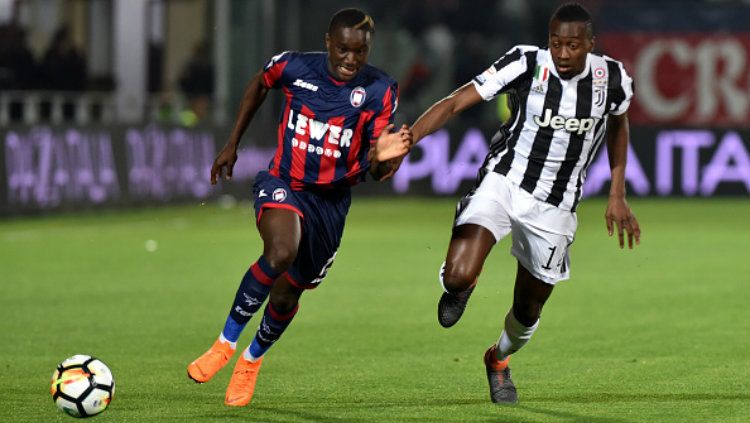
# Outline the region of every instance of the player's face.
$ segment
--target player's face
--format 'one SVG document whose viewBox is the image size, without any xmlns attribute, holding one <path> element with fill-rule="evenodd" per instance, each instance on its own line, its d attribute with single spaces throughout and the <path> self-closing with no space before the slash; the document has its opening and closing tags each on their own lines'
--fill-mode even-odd
<svg viewBox="0 0 750 423">
<path fill-rule="evenodd" d="M 371 43 L 371 33 L 363 30 L 346 27 L 340 27 L 334 30 L 332 34 L 326 34 L 326 46 L 328 53 L 328 68 L 330 73 L 337 79 L 341 81 L 348 81 L 352 80 L 367 62 Z"/>
<path fill-rule="evenodd" d="M 593 50 L 594 41 L 589 28 L 585 22 L 561 22 L 556 19 L 550 23 L 549 44 L 549 49 L 558 74 L 564 79 L 569 79 L 581 73 L 585 68 L 587 54 Z"/>
</svg>

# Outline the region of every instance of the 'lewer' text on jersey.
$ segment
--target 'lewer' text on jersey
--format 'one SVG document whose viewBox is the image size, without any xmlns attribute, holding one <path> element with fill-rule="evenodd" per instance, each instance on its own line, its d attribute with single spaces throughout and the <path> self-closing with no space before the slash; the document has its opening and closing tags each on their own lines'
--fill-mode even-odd
<svg viewBox="0 0 750 423">
<path fill-rule="evenodd" d="M 509 93 L 511 116 L 494 138 L 481 173 L 494 171 L 506 176 L 510 181 L 540 200 L 567 210 L 574 210 L 582 194 L 582 187 L 587 169 L 605 138 L 608 114 L 620 115 L 627 111 L 633 94 L 632 81 L 619 61 L 603 55 L 587 54 L 585 70 L 571 79 L 561 79 L 557 73 L 549 50 L 524 45 L 513 48 L 472 81 L 484 100 L 490 100 L 501 93 Z"/>
<path fill-rule="evenodd" d="M 387 75 L 373 66 L 365 65 L 353 80 L 346 82 L 337 81 L 327 71 L 327 53 L 310 53 L 284 52 L 271 59 L 264 69 L 263 82 L 267 87 L 283 89 L 284 101 L 278 127 L 276 152 L 268 167 L 270 173 L 287 181 L 293 190 L 315 187 L 324 188 L 353 185 L 361 181 L 369 167 L 367 156 L 371 143 L 375 142 L 383 128 L 392 123 L 397 103 L 398 89 L 396 82 Z"/>
</svg>

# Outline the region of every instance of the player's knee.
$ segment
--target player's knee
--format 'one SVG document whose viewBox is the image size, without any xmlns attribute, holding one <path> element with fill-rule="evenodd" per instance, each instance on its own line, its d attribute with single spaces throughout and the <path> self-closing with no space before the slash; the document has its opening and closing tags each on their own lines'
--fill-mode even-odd
<svg viewBox="0 0 750 423">
<path fill-rule="evenodd" d="M 447 264 L 442 275 L 442 280 L 444 288 L 449 292 L 456 293 L 464 291 L 472 285 L 478 276 L 476 271 L 474 271 L 468 266 Z"/>
<path fill-rule="evenodd" d="M 297 249 L 293 247 L 283 246 L 284 245 L 278 246 L 278 245 L 264 251 L 264 255 L 270 266 L 278 272 L 285 272 L 293 263 L 297 254 Z"/>
</svg>

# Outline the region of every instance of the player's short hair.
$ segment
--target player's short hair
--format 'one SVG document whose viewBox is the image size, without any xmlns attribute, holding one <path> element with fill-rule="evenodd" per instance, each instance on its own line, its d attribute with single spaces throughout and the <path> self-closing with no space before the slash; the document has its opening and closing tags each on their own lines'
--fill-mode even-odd
<svg viewBox="0 0 750 423">
<path fill-rule="evenodd" d="M 374 22 L 372 18 L 360 9 L 352 8 L 346 8 L 340 10 L 334 14 L 329 23 L 328 34 L 332 34 L 337 29 L 341 27 L 360 29 L 374 34 Z"/>
<path fill-rule="evenodd" d="M 550 19 L 550 26 L 553 20 L 557 20 L 561 22 L 581 22 L 586 24 L 588 34 L 589 38 L 593 36 L 593 25 L 590 13 L 581 5 L 577 3 L 565 3 L 558 7 L 553 13 Z"/>
</svg>

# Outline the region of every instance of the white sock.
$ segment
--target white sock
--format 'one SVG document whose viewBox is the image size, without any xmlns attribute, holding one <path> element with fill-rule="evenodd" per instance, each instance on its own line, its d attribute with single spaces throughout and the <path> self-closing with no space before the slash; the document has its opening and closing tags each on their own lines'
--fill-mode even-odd
<svg viewBox="0 0 750 423">
<path fill-rule="evenodd" d="M 255 362 L 258 360 L 259 360 L 259 358 L 253 357 L 251 353 L 249 348 L 246 348 L 243 353 L 243 357 L 244 359 L 254 363 Z"/>
<path fill-rule="evenodd" d="M 445 270 L 446 262 L 444 261 L 441 266 L 439 272 L 439 276 L 438 274 L 440 284 L 442 288 L 445 293 L 449 293 L 449 292 L 445 287 L 443 278 Z"/>
<path fill-rule="evenodd" d="M 223 332 L 222 332 L 219 337 L 220 342 L 223 343 L 228 343 L 233 350 L 237 348 L 237 342 L 232 342 L 228 340 L 228 339 L 224 337 Z"/>
<path fill-rule="evenodd" d="M 504 329 L 497 343 L 497 358 L 501 361 L 522 348 L 529 340 L 539 325 L 539 319 L 530 327 L 526 327 L 515 318 L 512 309 L 506 314 Z"/>
</svg>

